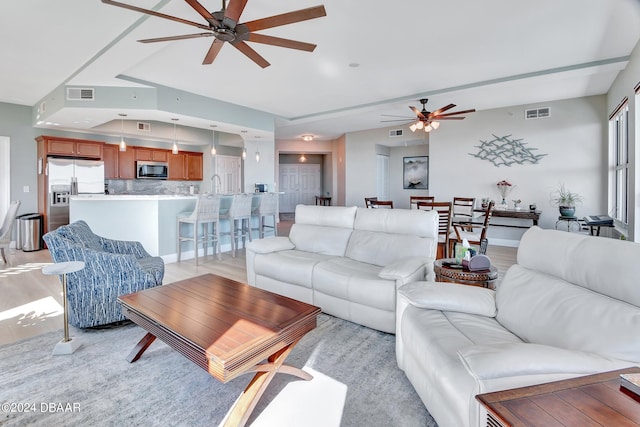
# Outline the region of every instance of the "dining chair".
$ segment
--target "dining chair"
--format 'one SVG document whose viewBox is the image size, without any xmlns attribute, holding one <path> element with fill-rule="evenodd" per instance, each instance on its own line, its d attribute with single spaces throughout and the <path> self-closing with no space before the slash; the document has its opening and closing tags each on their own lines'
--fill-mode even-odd
<svg viewBox="0 0 640 427">
<path fill-rule="evenodd" d="M 449 258 L 449 238 L 451 231 L 451 224 L 452 202 L 429 202 L 419 201 L 417 204 L 417 209 L 424 210 L 435 210 L 438 214 L 438 247 L 436 257 L 436 259 Z"/>
<path fill-rule="evenodd" d="M 485 254 L 487 247 L 487 240 L 486 236 L 489 224 L 495 203 L 494 201 L 491 201 L 484 212 L 484 221 L 481 223 L 452 223 L 453 231 L 449 236 L 449 253 L 454 254 L 455 245 L 462 242 L 465 239 L 471 244 L 480 246 L 478 253 Z"/>
<path fill-rule="evenodd" d="M 414 209 L 417 208 L 417 203 L 420 202 L 434 202 L 436 197 L 432 196 L 410 196 L 410 209 Z"/>
<path fill-rule="evenodd" d="M 365 202 L 365 207 L 368 208 L 372 208 L 372 203 L 373 201 L 377 201 L 379 199 L 376 197 L 366 197 L 364 198 Z"/>
<path fill-rule="evenodd" d="M 371 207 L 374 208 L 382 208 L 393 209 L 393 201 L 388 201 L 375 200 L 371 201 Z"/>
</svg>

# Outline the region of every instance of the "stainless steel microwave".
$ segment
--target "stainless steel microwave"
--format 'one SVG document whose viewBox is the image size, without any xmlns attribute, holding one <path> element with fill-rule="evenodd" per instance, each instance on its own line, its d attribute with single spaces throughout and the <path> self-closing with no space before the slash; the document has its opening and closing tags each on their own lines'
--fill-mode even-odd
<svg viewBox="0 0 640 427">
<path fill-rule="evenodd" d="M 164 162 L 136 161 L 136 178 L 141 179 L 168 179 L 168 164 Z"/>
</svg>

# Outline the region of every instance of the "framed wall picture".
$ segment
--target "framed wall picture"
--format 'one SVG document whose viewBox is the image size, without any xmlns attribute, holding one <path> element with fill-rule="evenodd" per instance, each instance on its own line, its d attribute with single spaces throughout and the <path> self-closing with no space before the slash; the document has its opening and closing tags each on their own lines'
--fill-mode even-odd
<svg viewBox="0 0 640 427">
<path fill-rule="evenodd" d="M 403 157 L 403 189 L 428 189 L 428 156 L 412 156 L 412 157 Z"/>
</svg>

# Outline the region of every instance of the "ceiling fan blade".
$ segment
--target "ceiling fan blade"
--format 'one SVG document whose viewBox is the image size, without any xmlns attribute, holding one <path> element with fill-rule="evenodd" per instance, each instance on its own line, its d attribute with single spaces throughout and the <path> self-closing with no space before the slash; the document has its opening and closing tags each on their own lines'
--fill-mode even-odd
<svg viewBox="0 0 640 427">
<path fill-rule="evenodd" d="M 432 121 L 449 120 L 462 120 L 466 117 L 452 117 L 434 116 L 436 117 L 432 117 L 428 120 Z"/>
<path fill-rule="evenodd" d="M 216 57 L 220 51 L 224 43 L 224 42 L 217 39 L 215 39 L 212 43 L 203 61 L 202 65 L 207 65 L 212 64 Z"/>
<path fill-rule="evenodd" d="M 407 120 L 413 120 L 416 118 L 412 117 L 409 117 L 396 115 L 382 114 L 381 115 L 381 116 L 388 117 L 392 117 L 403 118 Z"/>
<path fill-rule="evenodd" d="M 196 0 L 185 0 L 190 6 L 208 22 L 213 25 L 219 26 L 220 22 L 203 6 Z"/>
<path fill-rule="evenodd" d="M 145 39 L 137 40 L 138 42 L 145 43 L 163 42 L 170 41 L 187 39 L 203 37 L 209 37 L 215 35 L 212 33 L 196 33 L 198 34 L 193 34 L 177 36 L 173 36 L 156 38 Z"/>
<path fill-rule="evenodd" d="M 270 63 L 243 41 L 236 41 L 231 43 L 232 45 L 249 58 L 261 67 L 264 68 L 269 67 Z"/>
<path fill-rule="evenodd" d="M 426 119 L 426 118 L 422 112 L 415 107 L 411 106 L 409 108 L 416 114 L 418 118 L 422 119 Z"/>
<path fill-rule="evenodd" d="M 233 27 L 234 28 L 238 21 L 246 5 L 248 0 L 230 0 L 226 8 L 224 16 L 224 23 Z M 230 22 L 228 21 L 232 21 L 232 25 Z"/>
<path fill-rule="evenodd" d="M 439 117 L 443 117 L 450 116 L 454 115 L 471 113 L 477 111 L 474 109 L 469 109 L 471 110 L 467 110 L 455 112 L 444 114 L 438 114 Z"/>
<path fill-rule="evenodd" d="M 123 8 L 134 11 L 139 12 L 158 17 L 174 21 L 193 26 L 206 30 L 210 30 L 210 27 L 206 25 L 187 20 L 169 15 L 163 14 L 152 10 L 141 8 L 134 6 L 110 0 L 102 0 L 102 2 L 106 4 Z"/>
<path fill-rule="evenodd" d="M 316 48 L 316 45 L 308 43 L 287 39 L 266 35 L 253 33 L 249 33 L 248 41 L 270 45 L 293 49 L 301 50 L 311 52 Z"/>
<path fill-rule="evenodd" d="M 379 121 L 382 122 L 399 122 L 401 121 L 406 122 L 410 122 L 416 120 L 412 118 L 408 119 L 402 119 L 384 120 Z"/>
<path fill-rule="evenodd" d="M 324 6 L 317 6 L 309 8 L 264 18 L 244 23 L 250 32 L 271 28 L 321 17 L 326 16 L 326 12 Z"/>
<path fill-rule="evenodd" d="M 457 105 L 453 104 L 449 104 L 441 108 L 430 113 L 430 116 L 433 116 L 441 114 L 443 112 L 455 107 Z"/>
</svg>

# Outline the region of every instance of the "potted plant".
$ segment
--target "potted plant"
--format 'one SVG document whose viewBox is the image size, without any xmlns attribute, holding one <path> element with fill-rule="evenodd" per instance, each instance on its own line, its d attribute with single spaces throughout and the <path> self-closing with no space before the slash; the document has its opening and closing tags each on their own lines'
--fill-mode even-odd
<svg viewBox="0 0 640 427">
<path fill-rule="evenodd" d="M 564 184 L 560 184 L 560 186 L 556 190 L 551 198 L 551 202 L 559 208 L 560 215 L 564 217 L 575 217 L 575 209 L 576 203 L 582 202 L 582 198 L 579 194 L 572 192 L 566 188 Z"/>
</svg>

